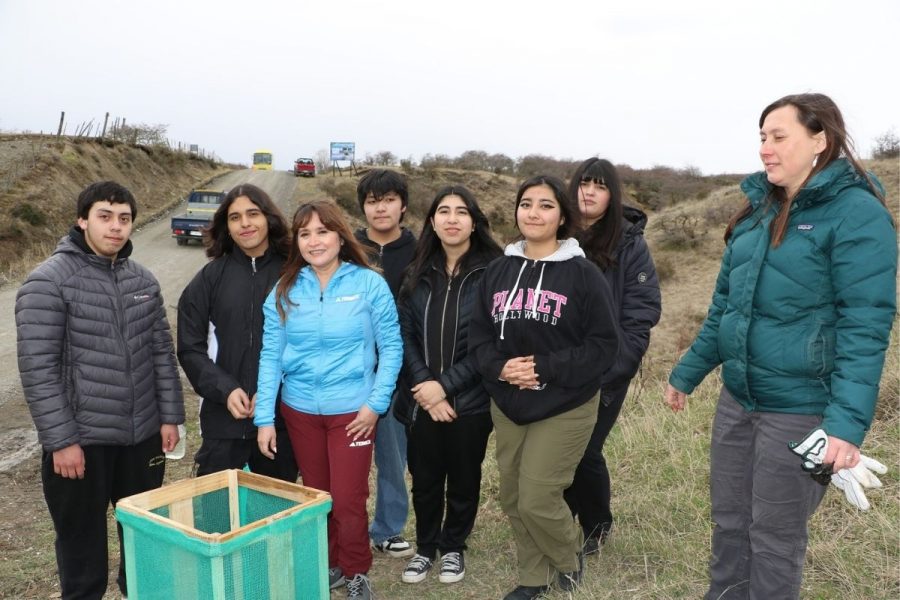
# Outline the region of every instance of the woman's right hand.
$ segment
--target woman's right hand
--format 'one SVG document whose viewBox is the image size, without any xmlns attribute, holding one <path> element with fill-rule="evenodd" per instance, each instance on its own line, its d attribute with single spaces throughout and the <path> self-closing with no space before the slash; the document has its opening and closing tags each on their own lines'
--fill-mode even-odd
<svg viewBox="0 0 900 600">
<path fill-rule="evenodd" d="M 274 460 L 277 451 L 276 442 L 276 432 L 274 426 L 262 426 L 258 428 L 257 437 L 257 441 L 260 452 L 269 459 Z"/>
<path fill-rule="evenodd" d="M 676 389 L 670 384 L 667 384 L 664 401 L 674 412 L 678 412 L 684 409 L 686 402 L 687 394 Z"/>
</svg>

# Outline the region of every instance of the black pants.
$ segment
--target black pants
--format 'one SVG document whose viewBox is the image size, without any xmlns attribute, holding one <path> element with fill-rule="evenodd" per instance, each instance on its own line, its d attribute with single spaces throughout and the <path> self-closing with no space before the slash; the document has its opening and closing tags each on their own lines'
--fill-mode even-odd
<svg viewBox="0 0 900 600">
<path fill-rule="evenodd" d="M 597 421 L 594 428 L 585 453 L 576 470 L 573 483 L 564 493 L 564 497 L 574 516 L 578 516 L 585 538 L 598 537 L 610 530 L 613 520 L 610 506 L 611 502 L 611 488 L 609 472 L 602 451 L 606 440 L 618 417 L 628 390 L 628 383 L 620 387 L 602 392 Z"/>
<path fill-rule="evenodd" d="M 286 429 L 276 429 L 276 444 L 278 450 L 273 461 L 261 454 L 256 439 L 203 439 L 200 447 L 195 456 L 198 477 L 228 469 L 242 469 L 246 463 L 252 472 L 290 482 L 296 482 L 298 477 L 298 469 Z"/>
<path fill-rule="evenodd" d="M 474 525 L 480 497 L 481 467 L 492 426 L 490 413 L 459 417 L 456 421 L 449 423 L 434 422 L 425 410 L 419 410 L 414 425 L 407 429 L 408 467 L 412 477 L 412 498 L 416 519 L 417 553 L 434 560 L 438 550 L 443 554 L 450 552 L 463 552 L 466 548 L 466 540 Z"/>
<path fill-rule="evenodd" d="M 110 503 L 114 506 L 120 498 L 160 487 L 163 481 L 165 465 L 161 436 L 157 434 L 133 446 L 83 446 L 85 461 L 85 479 L 68 479 L 54 474 L 52 453 L 43 452 L 42 461 L 42 478 L 44 495 L 56 532 L 55 548 L 63 600 L 100 600 L 106 592 L 108 580 L 107 514 Z M 123 555 L 120 561 L 117 582 L 124 595 L 126 590 L 124 560 Z M 122 546 L 122 528 L 118 526 L 120 554 Z"/>
</svg>

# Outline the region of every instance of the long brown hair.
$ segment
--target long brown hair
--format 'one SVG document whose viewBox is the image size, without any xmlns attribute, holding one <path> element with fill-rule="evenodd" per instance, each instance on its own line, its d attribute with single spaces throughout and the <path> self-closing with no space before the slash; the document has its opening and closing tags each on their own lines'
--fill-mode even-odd
<svg viewBox="0 0 900 600">
<path fill-rule="evenodd" d="M 793 106 L 797 111 L 798 120 L 812 136 L 824 131 L 826 142 L 826 148 L 817 158 L 816 162 L 808 176 L 801 185 L 800 190 L 816 175 L 836 160 L 843 157 L 848 160 L 856 172 L 866 181 L 871 192 L 884 206 L 885 202 L 882 192 L 874 183 L 855 155 L 852 139 L 847 132 L 841 112 L 832 99 L 824 94 L 816 93 L 804 93 L 784 96 L 769 105 L 763 110 L 759 119 L 759 128 L 762 128 L 766 118 L 772 111 L 787 106 Z M 788 198 L 783 187 L 775 186 L 767 198 L 767 204 L 779 204 L 778 214 L 770 225 L 771 244 L 773 248 L 778 247 L 786 234 L 792 198 Z M 749 202 L 729 222 L 724 238 L 727 242 L 737 224 L 754 212 Z"/>
<path fill-rule="evenodd" d="M 286 320 L 289 307 L 294 305 L 290 300 L 288 292 L 295 284 L 300 272 L 308 263 L 303 257 L 298 247 L 299 230 L 308 224 L 314 212 L 325 228 L 338 234 L 342 242 L 338 256 L 340 261 L 353 263 L 361 267 L 370 268 L 367 251 L 355 238 L 340 208 L 332 202 L 325 200 L 314 200 L 300 206 L 293 217 L 291 228 L 292 237 L 290 250 L 281 277 L 276 286 L 276 307 L 283 324 Z"/>
</svg>

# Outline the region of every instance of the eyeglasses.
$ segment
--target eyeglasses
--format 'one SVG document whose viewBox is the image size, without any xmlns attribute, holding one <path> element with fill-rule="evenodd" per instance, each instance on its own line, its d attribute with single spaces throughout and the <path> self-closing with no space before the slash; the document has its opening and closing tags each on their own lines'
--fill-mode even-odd
<svg viewBox="0 0 900 600">
<path fill-rule="evenodd" d="M 592 183 L 598 186 L 606 186 L 604 179 L 599 177 L 585 176 L 580 177 L 580 184 L 584 185 Z"/>
</svg>

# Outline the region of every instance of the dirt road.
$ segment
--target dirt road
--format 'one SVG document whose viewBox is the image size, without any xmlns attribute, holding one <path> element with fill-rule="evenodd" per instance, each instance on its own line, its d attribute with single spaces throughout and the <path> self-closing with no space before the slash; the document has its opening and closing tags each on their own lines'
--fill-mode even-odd
<svg viewBox="0 0 900 600">
<path fill-rule="evenodd" d="M 17 286 L 10 285 L 0 288 L 0 314 L 7 316 L 0 320 L 0 410 L 4 416 L 0 424 L 0 473 L 6 472 L 38 452 L 37 436 L 25 403 L 17 369 L 14 305 Z M 169 217 L 184 209 L 183 204 L 158 220 L 144 226 L 132 236 L 134 247 L 133 258 L 151 270 L 160 281 L 170 322 L 174 325 L 176 305 L 182 289 L 207 259 L 200 245 L 178 246 L 170 236 Z M 244 170 L 230 173 L 215 180 L 210 187 L 228 189 L 242 183 L 252 183 L 265 189 L 278 204 L 288 218 L 292 215 L 297 201 L 317 196 L 315 180 L 299 179 L 286 172 L 268 172 Z"/>
</svg>

